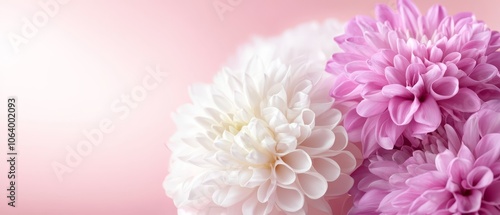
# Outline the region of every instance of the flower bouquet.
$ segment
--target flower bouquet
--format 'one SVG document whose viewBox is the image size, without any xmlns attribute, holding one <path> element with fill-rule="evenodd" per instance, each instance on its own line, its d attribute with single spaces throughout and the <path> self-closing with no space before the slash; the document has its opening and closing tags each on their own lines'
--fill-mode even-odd
<svg viewBox="0 0 500 215">
<path fill-rule="evenodd" d="M 210 84 L 191 86 L 190 93 L 192 103 L 180 107 L 173 117 L 178 129 L 167 146 L 172 152 L 169 173 L 164 182 L 165 193 L 173 199 L 179 214 L 445 214 L 500 214 L 500 51 L 500 34 L 490 29 L 470 13 L 447 14 L 446 9 L 438 5 L 432 7 L 424 14 L 409 0 L 399 0 L 396 12 L 384 4 L 376 7 L 376 17 L 358 16 L 344 24 L 335 20 L 307 23 L 286 31 L 278 37 L 256 39 L 251 43 L 242 47 Z"/>
</svg>

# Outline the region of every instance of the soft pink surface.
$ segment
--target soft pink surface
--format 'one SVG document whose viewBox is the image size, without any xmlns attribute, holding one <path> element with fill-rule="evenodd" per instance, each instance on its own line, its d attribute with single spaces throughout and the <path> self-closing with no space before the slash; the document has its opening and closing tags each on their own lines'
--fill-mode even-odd
<svg viewBox="0 0 500 215">
<path fill-rule="evenodd" d="M 175 128 L 169 116 L 177 106 L 188 101 L 187 86 L 195 82 L 208 82 L 229 55 L 235 52 L 237 45 L 247 41 L 253 34 L 272 35 L 301 22 L 332 17 L 346 20 L 357 14 L 374 15 L 373 9 L 376 2 L 394 5 L 393 1 L 360 0 L 350 1 L 316 0 L 291 2 L 284 0 L 243 0 L 230 11 L 224 14 L 224 21 L 220 20 L 212 5 L 215 0 L 165 1 L 156 0 L 140 1 L 82 1 L 74 0 L 61 7 L 59 13 L 29 41 L 28 45 L 23 45 L 19 54 L 14 53 L 7 36 L 9 32 L 19 33 L 22 26 L 22 17 L 31 17 L 40 9 L 37 5 L 38 0 L 0 1 L 0 113 L 6 113 L 6 96 L 15 95 L 19 98 L 19 126 L 18 199 L 16 208 L 8 208 L 6 198 L 2 197 L 0 203 L 0 212 L 6 214 L 175 214 L 176 210 L 172 202 L 164 194 L 161 184 L 167 172 L 169 153 L 164 145 Z M 85 139 L 82 131 L 98 127 L 100 120 L 106 118 L 113 120 L 115 131 L 105 135 L 103 143 L 95 148 L 71 174 L 65 175 L 62 182 L 58 181 L 51 167 L 52 162 L 63 162 L 67 154 L 65 147 L 75 147 L 78 142 Z M 119 99 L 121 94 L 129 93 L 147 74 L 144 67 L 157 64 L 171 75 L 154 90 L 150 91 L 147 98 L 122 121 L 110 108 L 114 100 Z M 492 0 L 477 2 L 463 0 L 459 1 L 448 0 L 439 2 L 448 8 L 448 12 L 471 11 L 493 28 L 500 29 L 500 24 L 496 18 L 500 2 Z M 7 168 L 5 161 L 0 162 L 0 187 L 5 195 Z M 0 158 L 6 157 L 6 132 L 1 132 Z M 417 5 L 424 11 L 431 5 L 432 1 L 416 1 Z M 5 114 L 0 114 L 0 129 L 6 129 Z"/>
</svg>

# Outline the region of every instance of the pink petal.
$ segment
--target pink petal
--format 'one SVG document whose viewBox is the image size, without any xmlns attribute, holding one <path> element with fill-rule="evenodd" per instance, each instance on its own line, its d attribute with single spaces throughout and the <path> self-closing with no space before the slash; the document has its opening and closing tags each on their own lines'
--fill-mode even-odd
<svg viewBox="0 0 500 215">
<path fill-rule="evenodd" d="M 445 189 L 440 189 L 438 190 L 428 190 L 423 193 L 421 197 L 416 201 L 420 203 L 420 205 L 414 204 L 411 206 L 410 211 L 411 213 L 420 214 L 440 214 L 435 212 L 446 207 L 446 203 L 453 197 L 451 193 Z M 449 214 L 449 211 L 445 211 L 448 213 L 442 213 L 445 214 Z"/>
<path fill-rule="evenodd" d="M 490 185 L 493 181 L 493 177 L 494 177 L 493 173 L 489 168 L 482 166 L 478 166 L 473 169 L 467 176 L 467 182 L 468 188 L 477 189 L 481 189 L 486 187 Z"/>
<path fill-rule="evenodd" d="M 384 112 L 380 117 L 375 125 L 376 125 L 375 130 L 376 133 L 378 138 L 376 139 L 381 147 L 385 149 L 393 149 L 394 146 L 401 135 L 406 128 L 405 126 L 399 126 L 394 123 L 391 118 L 389 113 L 388 112 Z M 373 139 L 373 137 L 370 138 Z"/>
<path fill-rule="evenodd" d="M 422 64 L 412 63 L 407 67 L 405 75 L 407 83 L 407 85 L 412 86 L 414 86 L 418 81 L 421 75 L 426 73 L 426 67 Z"/>
<path fill-rule="evenodd" d="M 463 71 L 467 74 L 473 73 L 472 72 L 473 70 L 476 66 L 476 60 L 471 58 L 463 58 L 456 64 L 457 68 L 458 68 Z"/>
<path fill-rule="evenodd" d="M 458 207 L 458 211 L 462 213 L 472 213 L 478 211 L 481 207 L 481 202 L 482 192 L 478 190 L 470 190 L 471 194 L 467 196 L 463 196 L 459 194 L 455 194 L 456 203 Z"/>
<path fill-rule="evenodd" d="M 447 16 L 445 8 L 439 5 L 435 5 L 429 9 L 426 15 L 427 24 L 426 29 L 428 31 L 433 31 L 430 29 L 437 29 L 442 20 Z M 429 37 L 435 32 L 427 32 L 428 37 Z"/>
<path fill-rule="evenodd" d="M 372 82 L 378 83 L 382 83 L 386 82 L 386 80 L 384 76 L 376 73 L 374 71 L 368 70 L 370 71 L 357 71 L 352 73 L 350 77 L 356 82 L 362 84 L 364 84 Z"/>
<path fill-rule="evenodd" d="M 415 122 L 419 124 L 413 126 L 414 132 L 419 134 L 431 132 L 437 129 L 440 124 L 442 119 L 441 112 L 436 102 L 433 98 L 428 98 L 421 103 L 419 109 L 415 112 L 414 117 Z"/>
<path fill-rule="evenodd" d="M 474 149 L 476 145 L 480 139 L 480 134 L 477 128 L 479 126 L 480 128 L 480 125 L 478 125 L 479 118 L 478 114 L 474 114 L 468 119 L 464 125 L 464 128 L 462 140 L 464 144 Z"/>
<path fill-rule="evenodd" d="M 406 184 L 411 187 L 424 189 L 438 188 L 443 186 L 443 182 L 445 182 L 447 178 L 442 177 L 443 174 L 440 174 L 435 171 L 429 171 L 425 173 L 411 178 L 409 178 L 406 182 Z M 437 176 L 441 176 L 441 177 L 437 177 Z"/>
<path fill-rule="evenodd" d="M 431 94 L 437 101 L 451 98 L 457 94 L 459 90 L 459 80 L 453 77 L 444 77 L 432 83 L 431 88 Z"/>
<path fill-rule="evenodd" d="M 451 63 L 455 64 L 459 62 L 462 57 L 462 55 L 458 52 L 452 52 L 445 56 L 443 60 L 442 61 L 442 62 L 447 63 Z"/>
<path fill-rule="evenodd" d="M 391 84 L 395 84 L 404 85 L 406 81 L 405 79 L 404 72 L 406 70 L 400 69 L 402 70 L 392 67 L 387 67 L 384 72 L 385 77 L 388 83 Z M 406 69 L 406 68 L 407 67 L 403 68 Z M 397 59 L 396 57 L 395 59 Z"/>
<path fill-rule="evenodd" d="M 381 75 L 384 75 L 385 71 L 386 68 L 392 64 L 394 52 L 391 51 L 386 49 L 382 49 L 382 50 L 372 56 L 371 57 L 368 64 L 373 71 L 376 72 Z"/>
<path fill-rule="evenodd" d="M 394 172 L 389 170 L 393 170 L 391 169 L 397 170 L 399 165 L 395 162 L 391 161 L 377 161 L 379 162 L 374 162 L 369 165 L 369 169 L 371 173 L 385 180 L 389 180 L 389 179 L 394 173 Z"/>
<path fill-rule="evenodd" d="M 489 110 L 483 110 L 479 115 L 476 127 L 479 132 L 479 135 L 483 136 L 488 134 L 491 133 L 499 133 L 500 131 L 500 120 L 499 115 L 500 117 L 500 112 L 497 112 Z"/>
<path fill-rule="evenodd" d="M 391 25 L 392 26 L 396 26 L 396 18 L 394 13 L 393 13 L 391 8 L 390 8 L 386 5 L 377 5 L 375 9 L 376 15 L 378 20 L 382 22 L 388 21 Z"/>
<path fill-rule="evenodd" d="M 342 75 L 338 76 L 334 83 L 334 84 L 330 92 L 331 96 L 335 97 L 336 98 L 347 98 L 359 96 L 359 94 L 358 83 L 354 82 L 346 77 L 343 73 Z"/>
<path fill-rule="evenodd" d="M 489 81 L 495 77 L 497 77 L 499 72 L 497 68 L 493 65 L 485 63 L 484 63 L 476 66 L 473 71 L 469 76 L 469 77 L 475 81 L 480 82 L 485 82 Z"/>
<path fill-rule="evenodd" d="M 457 158 L 463 159 L 469 162 L 469 163 L 473 163 L 475 159 L 475 155 L 472 152 L 469 147 L 465 145 L 461 145 L 459 150 L 457 154 Z"/>
<path fill-rule="evenodd" d="M 500 144 L 498 144 L 499 138 L 500 138 L 500 134 L 496 133 L 494 134 L 489 134 L 483 137 L 479 142 L 474 152 L 475 155 L 477 156 L 476 165 L 480 165 L 489 166 L 494 163 L 500 160 Z"/>
<path fill-rule="evenodd" d="M 448 169 L 448 173 L 450 176 L 451 180 L 457 184 L 461 184 L 462 179 L 465 179 L 465 177 L 471 169 L 473 164 L 471 163 L 473 162 L 463 159 L 454 159 L 450 164 Z"/>
<path fill-rule="evenodd" d="M 356 108 L 357 113 L 361 116 L 364 117 L 369 117 L 380 114 L 386 110 L 388 105 L 387 102 L 381 102 L 365 99 L 360 102 Z"/>
<path fill-rule="evenodd" d="M 345 63 L 345 67 L 344 67 L 347 73 L 352 73 L 360 71 L 364 71 L 368 72 L 368 71 L 373 73 L 369 68 L 367 64 L 366 65 L 366 61 L 362 60 L 360 61 L 353 61 L 346 64 Z"/>
<path fill-rule="evenodd" d="M 372 154 L 376 149 L 380 148 L 378 140 L 378 138 L 374 137 L 373 133 L 376 132 L 376 128 L 378 125 L 378 123 L 380 116 L 376 116 L 374 117 L 368 118 L 365 122 L 361 130 L 360 141 L 362 144 L 363 157 L 366 158 Z M 387 117 L 387 120 L 390 120 L 390 117 Z"/>
<path fill-rule="evenodd" d="M 348 53 L 344 53 L 340 52 L 342 53 L 337 53 L 333 54 L 331 59 L 332 61 L 341 65 L 344 65 L 349 63 L 353 61 L 358 61 L 363 60 L 366 58 L 364 57 L 356 54 Z"/>
<path fill-rule="evenodd" d="M 449 165 L 451 162 L 455 157 L 455 156 L 451 151 L 447 150 L 437 155 L 435 161 L 436 166 L 437 170 L 441 172 L 446 173 Z"/>
<path fill-rule="evenodd" d="M 376 27 L 376 22 L 373 18 L 366 16 L 358 16 L 354 18 L 354 19 L 361 30 L 361 32 L 370 31 L 374 31 L 374 30 Z M 362 32 L 361 34 L 363 34 Z"/>
<path fill-rule="evenodd" d="M 377 83 L 369 83 L 364 85 L 363 84 L 363 88 L 361 91 L 361 96 L 365 99 L 371 100 L 379 102 L 387 102 L 388 100 L 388 98 L 384 96 L 381 92 L 382 87 Z"/>
<path fill-rule="evenodd" d="M 348 135 L 350 141 L 355 142 L 360 142 L 361 140 L 361 133 L 366 121 L 366 118 L 364 118 L 358 115 L 356 110 L 357 109 L 353 108 L 346 113 L 344 121 L 344 126 L 348 132 L 349 137 Z"/>
<path fill-rule="evenodd" d="M 430 51 L 429 61 L 430 60 L 432 62 L 440 62 L 442 59 L 443 55 L 443 51 L 439 48 L 435 46 L 433 46 Z"/>
<path fill-rule="evenodd" d="M 413 118 L 413 114 L 419 109 L 420 103 L 417 99 L 410 100 L 401 98 L 399 97 L 393 97 L 389 102 L 388 110 L 390 114 L 391 118 L 395 124 L 399 126 L 402 125 L 406 125 L 410 123 Z"/>
<path fill-rule="evenodd" d="M 494 181 L 493 183 L 488 186 L 484 192 L 484 194 L 483 201 L 495 205 L 499 205 L 500 203 L 500 181 Z"/>
<path fill-rule="evenodd" d="M 488 63 L 493 65 L 497 67 L 498 69 L 500 66 L 500 54 L 499 52 L 495 52 L 488 55 L 487 62 Z"/>
<path fill-rule="evenodd" d="M 460 139 L 458 136 L 457 132 L 453 127 L 448 124 L 447 124 L 445 125 L 444 125 L 446 136 L 448 140 L 448 148 L 452 153 L 457 154 L 460 148 L 461 144 L 462 144 Z"/>
<path fill-rule="evenodd" d="M 413 98 L 413 94 L 405 87 L 399 84 L 391 84 L 384 86 L 382 89 L 382 94 L 387 97 L 391 98 L 397 96 L 404 98 L 411 99 Z"/>
<path fill-rule="evenodd" d="M 422 77 L 425 83 L 427 84 L 432 83 L 437 80 L 441 79 L 444 75 L 448 67 L 445 64 L 441 63 L 437 63 L 439 64 L 432 65 L 427 68 L 427 72 L 424 74 L 422 74 Z"/>
<path fill-rule="evenodd" d="M 451 110 L 456 110 L 462 112 L 468 112 L 468 113 L 477 111 L 479 110 L 481 105 L 481 101 L 477 95 L 476 93 L 475 93 L 471 90 L 467 88 L 461 88 L 455 96 L 449 99 L 443 100 L 442 99 L 439 103 L 443 108 L 447 108 Z"/>
<path fill-rule="evenodd" d="M 409 30 L 410 31 L 410 35 L 414 36 L 418 30 L 418 25 L 417 20 L 420 15 L 420 13 L 417 7 L 409 0 L 400 0 L 399 3 L 399 10 L 402 17 L 403 23 L 402 21 L 403 28 L 405 28 Z"/>
</svg>

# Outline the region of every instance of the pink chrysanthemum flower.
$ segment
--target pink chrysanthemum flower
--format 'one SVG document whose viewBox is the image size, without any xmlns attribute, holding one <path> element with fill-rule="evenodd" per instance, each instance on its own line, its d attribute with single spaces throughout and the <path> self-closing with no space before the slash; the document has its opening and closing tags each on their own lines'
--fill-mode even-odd
<svg viewBox="0 0 500 215">
<path fill-rule="evenodd" d="M 479 112 L 471 116 L 464 125 L 461 141 L 451 127 L 446 127 L 448 145 L 446 150 L 441 147 L 431 149 L 417 150 L 405 145 L 401 149 L 387 150 L 379 150 L 364 162 L 364 166 L 352 174 L 356 181 L 355 187 L 350 191 L 356 198 L 350 214 L 369 214 L 373 213 L 396 214 L 500 214 L 500 143 L 500 101 L 496 100 L 484 104 Z"/>
<path fill-rule="evenodd" d="M 469 13 L 460 13 L 453 16 L 447 15 L 444 8 L 437 5 L 432 7 L 425 15 L 421 15 L 417 7 L 409 0 L 399 0 L 398 12 L 393 12 L 387 5 L 379 5 L 376 9 L 377 19 L 366 17 L 357 17 L 349 22 L 344 35 L 334 38 L 344 52 L 333 55 L 327 66 L 327 71 L 339 75 L 331 91 L 332 96 L 341 100 L 352 100 L 360 103 L 346 115 L 345 124 L 353 141 L 363 141 L 365 157 L 378 148 L 392 149 L 397 142 L 402 140 L 401 135 L 420 138 L 424 135 L 435 130 L 442 124 L 443 116 L 465 121 L 465 116 L 478 110 L 482 101 L 498 95 L 500 83 L 498 68 L 500 68 L 500 53 L 495 52 L 500 46 L 499 33 L 491 30 L 482 22 Z"/>
</svg>

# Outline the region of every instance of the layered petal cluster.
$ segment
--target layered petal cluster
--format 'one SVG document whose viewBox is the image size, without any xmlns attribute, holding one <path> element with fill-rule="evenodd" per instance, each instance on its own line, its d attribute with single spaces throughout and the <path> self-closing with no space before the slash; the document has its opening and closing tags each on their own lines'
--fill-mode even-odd
<svg viewBox="0 0 500 215">
<path fill-rule="evenodd" d="M 355 197 L 354 207 L 350 210 L 352 214 L 380 213 L 388 214 L 500 214 L 500 145 L 498 141 L 500 137 L 500 101 L 493 100 L 484 104 L 482 109 L 470 117 L 463 127 L 464 134 L 459 138 L 453 130 L 447 130 L 447 136 L 448 146 L 439 150 L 425 149 L 414 149 L 406 145 L 400 149 L 386 150 L 379 150 L 368 159 L 361 168 L 356 171 L 353 176 L 357 182 L 355 188 L 350 191 Z"/>
<path fill-rule="evenodd" d="M 210 85 L 196 85 L 191 88 L 190 95 L 193 103 L 182 106 L 173 117 L 178 129 L 168 146 L 172 154 L 169 174 L 163 184 L 168 196 L 173 199 L 181 214 L 331 214 L 332 210 L 327 202 L 329 198 L 345 194 L 352 187 L 353 181 L 349 174 L 356 168 L 356 147 L 348 141 L 347 133 L 341 123 L 343 116 L 341 111 L 336 108 L 336 103 L 329 93 L 333 76 L 323 71 L 326 60 L 309 61 L 303 58 L 282 60 L 273 60 L 264 55 L 264 60 L 258 56 L 250 60 L 243 60 L 246 66 L 239 66 L 221 71 Z M 314 49 L 310 47 L 306 50 L 308 55 L 320 55 L 324 53 L 320 48 Z M 298 42 L 314 41 L 317 35 L 312 33 L 308 39 L 296 40 Z"/>
<path fill-rule="evenodd" d="M 416 6 L 409 0 L 399 0 L 398 11 L 392 11 L 387 5 L 379 5 L 376 10 L 376 19 L 368 17 L 356 17 L 348 23 L 345 34 L 334 38 L 344 52 L 334 54 L 327 65 L 327 71 L 338 75 L 330 94 L 337 99 L 354 101 L 359 104 L 346 115 L 345 125 L 352 140 L 363 142 L 365 158 L 379 147 L 391 149 L 402 140 L 402 136 L 409 138 L 422 138 L 428 133 L 436 130 L 447 117 L 457 121 L 464 120 L 472 113 L 478 111 L 483 100 L 500 96 L 500 80 L 498 68 L 500 68 L 500 53 L 496 52 L 500 45 L 500 33 L 489 29 L 483 22 L 479 21 L 470 13 L 461 13 L 449 16 L 443 7 L 435 5 L 425 14 L 421 14 Z"/>
</svg>

